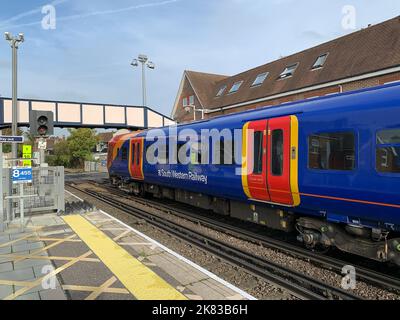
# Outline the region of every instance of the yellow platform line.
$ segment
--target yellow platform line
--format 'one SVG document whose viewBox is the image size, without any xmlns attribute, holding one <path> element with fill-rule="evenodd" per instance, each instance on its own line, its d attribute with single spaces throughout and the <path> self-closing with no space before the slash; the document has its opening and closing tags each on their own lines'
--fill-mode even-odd
<svg viewBox="0 0 400 320">
<path fill-rule="evenodd" d="M 79 237 L 122 283 L 138 300 L 187 300 L 187 298 L 164 280 L 138 260 L 132 256 L 124 249 L 106 235 L 87 220 L 80 215 L 62 217 L 64 220 Z"/>
</svg>

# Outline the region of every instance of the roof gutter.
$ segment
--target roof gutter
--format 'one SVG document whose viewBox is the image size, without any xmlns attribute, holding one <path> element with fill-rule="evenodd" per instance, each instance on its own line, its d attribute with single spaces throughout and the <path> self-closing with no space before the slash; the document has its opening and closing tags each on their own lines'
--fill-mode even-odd
<svg viewBox="0 0 400 320">
<path fill-rule="evenodd" d="M 338 85 L 341 86 L 344 84 L 352 82 L 380 76 L 385 75 L 392 73 L 399 72 L 400 70 L 400 66 L 392 68 L 378 71 L 362 75 L 344 79 L 319 85 L 314 86 L 296 90 L 274 95 L 267 97 L 249 101 L 220 108 L 212 110 L 204 113 L 210 114 L 223 111 L 232 109 L 244 106 L 251 104 L 269 101 L 275 99 L 285 97 L 292 95 L 326 88 Z"/>
</svg>

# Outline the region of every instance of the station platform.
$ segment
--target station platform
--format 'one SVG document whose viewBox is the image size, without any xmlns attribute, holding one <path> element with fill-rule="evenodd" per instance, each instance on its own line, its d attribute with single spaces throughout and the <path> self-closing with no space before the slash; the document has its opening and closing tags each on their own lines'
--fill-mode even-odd
<svg viewBox="0 0 400 320">
<path fill-rule="evenodd" d="M 0 300 L 254 300 L 251 296 L 136 230 L 126 225 L 103 211 L 97 211 L 61 216 L 55 214 L 38 215 L 27 218 L 24 231 L 17 221 L 0 235 Z"/>
</svg>

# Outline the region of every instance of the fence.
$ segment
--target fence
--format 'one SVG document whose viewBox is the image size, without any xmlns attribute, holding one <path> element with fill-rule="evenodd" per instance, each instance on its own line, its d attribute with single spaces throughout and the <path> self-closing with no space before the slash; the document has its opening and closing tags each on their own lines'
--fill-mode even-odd
<svg viewBox="0 0 400 320">
<path fill-rule="evenodd" d="M 24 195 L 23 206 L 23 211 L 25 215 L 40 212 L 61 211 L 65 211 L 64 192 L 64 167 L 37 167 L 33 169 L 32 183 L 27 184 L 13 185 L 11 179 L 11 169 L 3 169 L 3 211 L 2 209 L 3 216 L 0 216 L 0 225 L 2 218 L 5 223 L 10 222 L 21 215 L 21 210 L 20 201 L 17 197 L 21 194 L 21 187 Z M 6 200 L 9 196 L 17 198 Z"/>
<path fill-rule="evenodd" d="M 97 172 L 106 173 L 107 171 L 107 164 L 106 160 L 101 160 L 103 161 L 97 162 L 85 161 L 85 172 Z"/>
</svg>

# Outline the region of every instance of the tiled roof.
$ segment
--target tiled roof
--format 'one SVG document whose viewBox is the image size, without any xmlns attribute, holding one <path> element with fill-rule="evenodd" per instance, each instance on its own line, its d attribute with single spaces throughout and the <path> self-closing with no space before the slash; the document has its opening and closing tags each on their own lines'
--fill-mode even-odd
<svg viewBox="0 0 400 320">
<path fill-rule="evenodd" d="M 228 78 L 228 76 L 213 74 L 199 72 L 189 71 L 185 71 L 187 76 L 199 99 L 202 105 L 207 105 L 212 102 L 210 92 L 214 90 L 216 83 L 220 81 Z"/>
<path fill-rule="evenodd" d="M 230 77 L 203 74 L 195 72 L 188 72 L 192 85 L 202 101 L 203 107 L 209 109 L 216 109 L 291 91 L 340 80 L 394 67 L 400 66 L 400 16 L 389 20 L 309 49 Z M 279 79 L 280 75 L 286 67 L 298 63 L 298 67 L 292 76 L 284 79 Z M 322 68 L 311 70 L 319 55 L 329 54 L 325 64 Z M 268 76 L 262 85 L 255 87 L 251 86 L 258 75 L 268 71 Z M 236 93 L 228 94 L 229 90 L 236 81 L 245 81 Z M 215 96 L 222 86 L 228 86 L 221 98 Z"/>
</svg>

